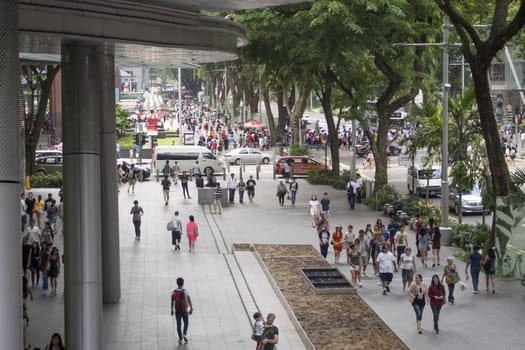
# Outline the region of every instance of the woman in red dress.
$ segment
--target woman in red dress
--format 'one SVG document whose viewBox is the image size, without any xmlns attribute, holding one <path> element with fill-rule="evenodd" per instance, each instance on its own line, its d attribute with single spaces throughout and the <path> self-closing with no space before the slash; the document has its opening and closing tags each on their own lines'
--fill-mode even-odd
<svg viewBox="0 0 525 350">
<path fill-rule="evenodd" d="M 196 241 L 199 234 L 198 227 L 197 223 L 196 223 L 193 215 L 189 215 L 189 221 L 187 224 L 186 228 L 189 245 L 189 250 L 190 252 L 194 252 L 195 246 L 195 241 Z"/>
<path fill-rule="evenodd" d="M 336 226 L 336 230 L 332 235 L 332 243 L 334 251 L 335 259 L 335 264 L 339 264 L 340 254 L 343 249 L 343 238 L 342 227 L 343 226 L 340 225 Z"/>
</svg>

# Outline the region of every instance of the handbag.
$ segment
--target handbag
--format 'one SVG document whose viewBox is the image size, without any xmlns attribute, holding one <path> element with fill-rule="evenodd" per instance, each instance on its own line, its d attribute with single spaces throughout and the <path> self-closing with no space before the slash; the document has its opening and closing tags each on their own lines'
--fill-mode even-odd
<svg viewBox="0 0 525 350">
<path fill-rule="evenodd" d="M 175 231 L 176 227 L 174 226 L 173 221 L 169 221 L 167 224 L 166 229 L 169 231 Z"/>
</svg>

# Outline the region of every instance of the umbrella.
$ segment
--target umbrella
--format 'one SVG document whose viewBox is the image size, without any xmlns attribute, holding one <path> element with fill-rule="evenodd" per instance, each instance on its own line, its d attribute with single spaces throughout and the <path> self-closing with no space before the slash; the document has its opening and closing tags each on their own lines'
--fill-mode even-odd
<svg viewBox="0 0 525 350">
<path fill-rule="evenodd" d="M 245 128 L 255 128 L 264 126 L 263 122 L 258 120 L 253 120 L 246 122 L 244 125 Z"/>
</svg>

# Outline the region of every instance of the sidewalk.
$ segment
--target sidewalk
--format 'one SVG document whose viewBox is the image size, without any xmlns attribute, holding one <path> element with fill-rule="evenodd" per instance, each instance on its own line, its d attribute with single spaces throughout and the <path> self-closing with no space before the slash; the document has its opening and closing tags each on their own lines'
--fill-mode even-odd
<svg viewBox="0 0 525 350">
<path fill-rule="evenodd" d="M 296 207 L 291 207 L 289 200 L 283 208 L 279 206 L 275 194 L 278 181 L 272 179 L 271 166 L 264 166 L 257 184 L 254 203 L 236 204 L 224 209 L 223 215 L 210 215 L 209 208 L 197 205 L 197 189 L 190 183 L 191 200 L 182 200 L 180 185 L 172 189 L 169 207 L 164 206 L 160 184 L 153 180 L 137 184 L 135 195 L 127 194 L 124 186 L 119 195 L 120 245 L 122 295 L 120 304 L 104 306 L 105 349 L 178 349 L 174 320 L 169 313 L 169 298 L 177 277 L 183 276 L 195 306 L 195 313 L 190 317 L 189 344 L 180 346 L 185 349 L 244 349 L 254 349 L 254 342 L 250 340 L 252 319 L 250 313 L 253 308 L 259 308 L 264 315 L 271 311 L 277 314 L 276 324 L 280 330 L 280 349 L 305 349 L 263 272 L 250 252 L 236 252 L 232 261 L 231 246 L 235 243 L 311 244 L 318 248 L 318 239 L 311 225 L 307 210 L 307 203 L 311 195 L 328 192 L 331 200 L 330 226 L 352 224 L 355 231 L 383 216 L 381 212 L 375 212 L 362 205 L 357 205 L 354 211 L 347 210 L 346 193 L 326 186 L 312 186 L 300 179 Z M 430 308 L 426 308 L 423 319 L 424 335 L 419 335 L 415 330 L 415 315 L 401 289 L 400 274 L 395 274 L 391 295 L 382 296 L 375 279 L 365 280 L 359 293 L 379 315 L 410 348 L 480 348 L 521 349 L 525 343 L 525 337 L 520 327 L 525 309 L 523 298 L 525 292 L 518 281 L 496 281 L 496 295 L 472 295 L 471 286 L 465 291 L 456 291 L 456 304 L 443 308 L 440 335 L 433 334 Z M 38 287 L 35 291 L 35 301 L 29 305 L 31 320 L 28 337 L 32 346 L 44 346 L 53 332 L 58 331 L 63 334 L 63 292 L 56 297 L 45 296 Z M 174 210 L 180 210 L 184 225 L 190 213 L 195 215 L 201 232 L 194 254 L 189 253 L 185 235 L 180 253 L 170 250 L 170 235 L 165 226 Z M 135 241 L 129 211 L 134 199 L 138 199 L 145 212 L 142 225 L 143 236 L 140 242 Z M 433 273 L 442 274 L 442 269 L 419 269 L 427 283 Z M 453 254 L 453 249 L 444 248 L 441 255 L 442 267 L 447 256 Z M 460 274 L 464 278 L 464 263 L 457 262 Z M 415 244 L 414 233 L 409 230 L 409 244 Z M 350 270 L 344 265 L 337 265 L 346 275 Z M 248 166 L 245 176 L 256 173 Z M 334 262 L 331 250 L 327 261 Z M 238 174 L 238 167 L 232 167 L 232 171 Z M 63 280 L 58 286 L 62 292 Z M 481 276 L 482 287 L 485 276 Z"/>
</svg>

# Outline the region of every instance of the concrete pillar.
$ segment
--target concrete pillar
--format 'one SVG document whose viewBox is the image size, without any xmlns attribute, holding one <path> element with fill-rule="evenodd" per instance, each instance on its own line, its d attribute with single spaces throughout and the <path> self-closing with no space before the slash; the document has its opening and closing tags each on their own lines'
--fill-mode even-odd
<svg viewBox="0 0 525 350">
<path fill-rule="evenodd" d="M 100 53 L 99 60 L 103 78 L 99 83 L 101 87 L 100 91 L 102 96 L 101 131 L 100 137 L 101 151 L 101 205 L 102 259 L 103 303 L 118 303 L 121 297 L 120 282 L 119 236 L 118 203 L 118 178 L 116 168 L 116 131 L 114 78 L 115 72 L 113 51 L 111 47 L 105 47 Z"/>
<path fill-rule="evenodd" d="M 102 324 L 101 231 L 100 144 L 100 122 L 102 110 L 102 95 L 100 89 L 101 82 L 108 78 L 103 76 L 104 71 L 100 65 L 100 49 L 96 44 L 74 41 L 62 43 L 63 128 L 64 156 L 63 174 L 64 178 L 64 249 L 65 262 L 64 266 L 65 288 L 65 340 L 67 349 L 84 350 L 103 349 Z"/>
<path fill-rule="evenodd" d="M 18 1 L 0 1 L 0 166 L 0 221 L 2 225 L 2 244 L 0 244 L 0 274 L 1 278 L 0 307 L 0 347 L 4 349 L 22 349 L 22 287 L 21 250 L 21 227 L 19 203 L 22 186 L 20 182 L 20 150 L 21 120 L 15 116 L 19 115 L 19 76 L 20 72 L 18 58 Z"/>
</svg>

